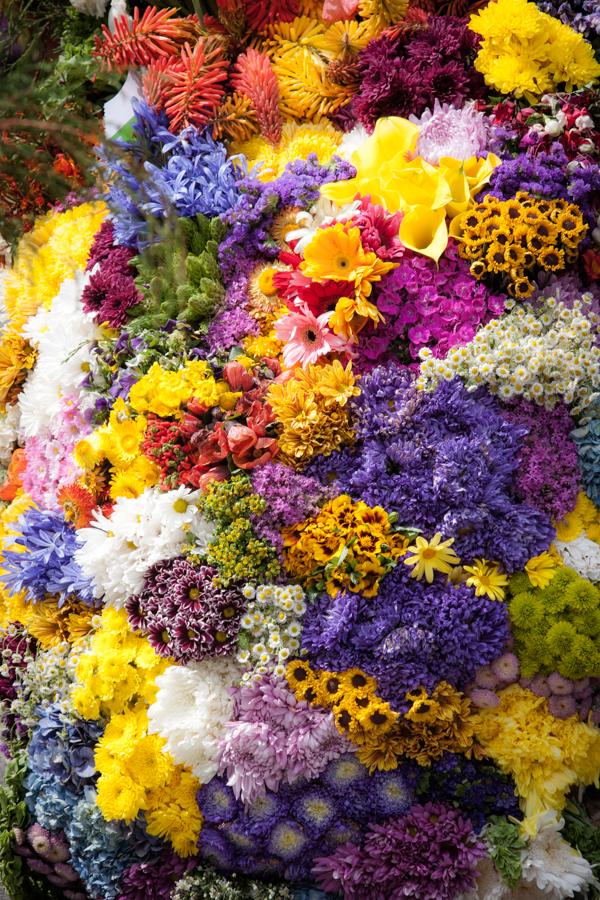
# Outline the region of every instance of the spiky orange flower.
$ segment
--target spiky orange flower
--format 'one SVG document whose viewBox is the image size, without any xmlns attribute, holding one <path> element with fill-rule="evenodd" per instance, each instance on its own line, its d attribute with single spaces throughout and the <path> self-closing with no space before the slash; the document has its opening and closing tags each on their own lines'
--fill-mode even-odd
<svg viewBox="0 0 600 900">
<path fill-rule="evenodd" d="M 276 77 L 268 57 L 255 49 L 249 48 L 246 52 L 240 55 L 237 61 L 232 78 L 232 83 L 235 89 L 249 98 L 255 110 L 262 134 L 265 138 L 273 143 L 277 143 L 280 139 L 282 122 L 279 110 L 279 89 Z"/>
<path fill-rule="evenodd" d="M 208 121 L 224 94 L 224 83 L 227 77 L 228 61 L 224 56 L 221 47 L 205 39 L 199 39 L 193 49 L 186 43 L 181 51 L 181 55 L 178 59 L 159 60 L 149 67 L 143 83 L 145 95 L 149 102 L 160 109 L 164 109 L 170 121 L 170 129 L 176 133 L 189 125 L 202 126 Z"/>
<path fill-rule="evenodd" d="M 76 483 L 64 486 L 59 492 L 57 497 L 59 504 L 63 510 L 65 519 L 78 529 L 88 526 L 92 518 L 92 513 L 96 506 L 96 500 L 93 494 L 89 490 Z"/>
<path fill-rule="evenodd" d="M 195 41 L 199 34 L 200 24 L 195 16 L 177 17 L 178 10 L 174 8 L 160 9 L 148 6 L 141 17 L 138 7 L 134 9 L 132 21 L 127 15 L 116 18 L 113 34 L 106 25 L 102 25 L 103 37 L 96 36 L 94 54 L 107 69 L 126 68 L 132 65 L 148 65 L 158 59 L 175 55 L 185 42 Z"/>
<path fill-rule="evenodd" d="M 242 7 L 248 28 L 253 31 L 260 31 L 267 25 L 275 21 L 284 22 L 290 22 L 299 15 L 299 8 L 297 0 L 246 0 L 242 2 L 238 0 L 218 0 L 218 5 L 222 13 L 228 16 L 234 15 Z"/>
<path fill-rule="evenodd" d="M 247 141 L 259 131 L 258 121 L 249 97 L 234 92 L 215 110 L 212 122 L 212 133 L 215 140 L 229 139 L 239 143 Z"/>
</svg>

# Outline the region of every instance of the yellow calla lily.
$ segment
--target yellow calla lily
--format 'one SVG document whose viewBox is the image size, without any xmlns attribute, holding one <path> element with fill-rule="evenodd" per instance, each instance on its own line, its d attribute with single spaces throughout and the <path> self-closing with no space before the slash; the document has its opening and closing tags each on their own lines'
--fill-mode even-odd
<svg viewBox="0 0 600 900">
<path fill-rule="evenodd" d="M 447 246 L 448 238 L 445 209 L 433 210 L 425 206 L 417 206 L 405 214 L 401 223 L 399 234 L 401 242 L 409 249 L 427 256 L 437 262 Z"/>
<path fill-rule="evenodd" d="M 452 192 L 446 180 L 440 170 L 419 158 L 390 175 L 385 188 L 385 196 L 389 202 L 394 204 L 393 210 L 388 206 L 389 211 L 406 211 L 416 206 L 427 206 L 433 209 L 439 209 L 446 206 L 452 200 Z"/>
<path fill-rule="evenodd" d="M 491 175 L 495 168 L 501 164 L 501 160 L 496 154 L 488 153 L 487 157 L 482 158 L 472 157 L 467 160 L 463 163 L 464 170 L 472 195 L 476 193 L 488 182 Z"/>
<path fill-rule="evenodd" d="M 469 184 L 462 161 L 447 157 L 440 159 L 440 170 L 449 186 L 452 196 L 446 207 L 447 215 L 451 218 L 466 210 L 471 200 L 471 193 Z"/>
</svg>

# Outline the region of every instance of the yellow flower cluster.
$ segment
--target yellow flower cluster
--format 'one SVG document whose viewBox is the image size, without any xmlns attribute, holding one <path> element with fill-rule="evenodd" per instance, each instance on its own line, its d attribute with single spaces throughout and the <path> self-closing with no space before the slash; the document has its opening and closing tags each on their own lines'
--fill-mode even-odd
<svg viewBox="0 0 600 900">
<path fill-rule="evenodd" d="M 154 363 L 148 372 L 130 390 L 129 403 L 135 411 L 142 414 L 153 413 L 161 417 L 178 416 L 181 406 L 193 399 L 209 407 L 220 405 L 224 410 L 231 408 L 239 395 L 231 393 L 225 382 L 216 382 L 209 365 L 205 361 L 196 360 L 188 362 L 181 368 L 176 371 L 165 370 L 159 363 Z"/>
<path fill-rule="evenodd" d="M 14 527 L 15 523 L 28 508 L 35 505 L 33 501 L 29 495 L 19 491 L 13 501 L 4 509 L 0 513 L 0 547 L 2 551 L 10 550 L 17 552 L 25 552 L 25 548 L 21 545 L 14 543 L 14 538 L 20 535 L 19 529 Z M 11 622 L 19 622 L 27 627 L 28 622 L 31 612 L 32 604 L 25 601 L 26 592 L 11 593 L 0 581 L 0 628 L 4 628 Z M 0 562 L 0 574 L 4 572 Z"/>
<path fill-rule="evenodd" d="M 539 199 L 525 192 L 518 192 L 515 198 L 503 201 L 488 195 L 478 204 L 453 221 L 451 231 L 459 242 L 459 252 L 463 258 L 470 261 L 471 273 L 478 279 L 491 275 L 498 275 L 512 297 L 521 298 L 531 296 L 535 286 L 532 280 L 539 269 L 546 271 L 560 271 L 577 259 L 579 245 L 588 228 L 578 207 L 562 199 Z"/>
<path fill-rule="evenodd" d="M 49 308 L 63 281 L 85 266 L 95 233 L 99 230 L 106 211 L 104 204 L 98 202 L 84 204 L 61 213 L 52 212 L 38 219 L 32 229 L 21 238 L 13 265 L 7 274 L 3 287 L 4 302 L 10 323 L 0 338 L 0 412 L 4 411 L 5 404 L 12 399 L 11 390 L 18 388 L 35 362 L 36 354 L 21 334 L 24 324 L 42 306 Z"/>
<path fill-rule="evenodd" d="M 436 167 L 415 154 L 420 127 L 404 118 L 391 117 L 378 120 L 373 133 L 349 158 L 358 171 L 354 179 L 322 185 L 321 194 L 341 206 L 352 202 L 357 194 L 370 197 L 372 202 L 383 205 L 389 212 L 403 212 L 399 234 L 401 242 L 409 249 L 427 256 L 437 261 L 445 250 L 448 240 L 447 218 L 452 219 L 469 208 L 473 197 L 487 182 L 494 168 L 500 164 L 500 159 L 491 153 L 485 158 L 471 158 L 463 162 L 447 157 Z"/>
<path fill-rule="evenodd" d="M 188 770 L 175 764 L 171 756 L 163 750 L 164 742 L 158 735 L 148 735 L 147 707 L 156 698 L 155 678 L 167 668 L 168 662 L 160 658 L 145 639 L 130 633 L 126 611 L 104 608 L 98 628 L 91 641 L 89 652 L 80 657 L 76 670 L 77 683 L 71 692 L 75 710 L 86 719 L 108 718 L 104 735 L 96 745 L 95 764 L 100 776 L 97 785 L 97 803 L 105 819 L 132 821 L 140 810 L 144 810 L 149 833 L 170 841 L 180 856 L 194 855 L 202 821 L 195 797 L 200 783 Z"/>
<path fill-rule="evenodd" d="M 145 434 L 147 422 L 145 416 L 132 417 L 126 403 L 120 397 L 115 403 L 109 417 L 109 421 L 77 444 L 74 453 L 75 460 L 83 469 L 92 470 L 106 462 L 110 465 L 110 496 L 114 501 L 119 497 L 137 497 L 147 488 L 156 484 L 160 476 L 160 469 L 142 451 L 142 443 Z"/>
<path fill-rule="evenodd" d="M 533 98 L 560 88 L 567 91 L 582 87 L 600 75 L 600 64 L 595 60 L 593 48 L 581 35 L 568 26 L 539 10 L 535 3 L 528 0 L 495 0 L 471 17 L 469 27 L 484 39 L 474 65 L 484 76 L 487 84 L 505 94 L 512 93 Z"/>
<path fill-rule="evenodd" d="M 256 136 L 240 144 L 233 145 L 232 152 L 243 154 L 249 164 L 259 166 L 256 177 L 265 182 L 276 179 L 282 174 L 287 164 L 297 159 L 305 159 L 311 154 L 315 154 L 320 164 L 327 163 L 335 153 L 341 141 L 342 133 L 334 128 L 328 121 L 316 123 L 302 123 L 288 122 L 283 125 L 280 141 L 275 145 L 262 136 Z"/>
<path fill-rule="evenodd" d="M 332 709 L 336 728 L 359 747 L 358 756 L 371 770 L 397 768 L 397 754 L 378 753 L 379 749 L 387 746 L 387 740 L 393 731 L 400 715 L 385 701 L 376 695 L 377 681 L 357 667 L 339 673 L 314 669 L 304 660 L 294 660 L 287 665 L 286 676 L 289 685 L 298 699 Z"/>
<path fill-rule="evenodd" d="M 353 440 L 354 436 L 350 423 L 346 404 L 351 397 L 360 394 L 350 363 L 344 368 L 339 360 L 322 366 L 310 365 L 303 369 L 295 369 L 292 376 L 282 383 L 274 383 L 268 388 L 267 399 L 280 426 L 278 441 L 281 461 L 301 469 L 316 455 L 328 455 Z"/>
<path fill-rule="evenodd" d="M 360 22 L 352 21 L 338 22 L 328 27 L 324 22 L 306 16 L 299 16 L 291 22 L 278 22 L 268 26 L 262 48 L 270 58 L 278 83 L 280 98 L 279 103 L 282 114 L 286 117 L 300 121 L 307 119 L 319 123 L 351 98 L 352 90 L 343 77 L 336 80 L 334 63 L 338 60 L 346 64 L 353 60 L 375 34 L 381 23 L 374 18 Z"/>
<path fill-rule="evenodd" d="M 600 511 L 584 492 L 579 492 L 574 510 L 556 525 L 557 539 L 564 542 L 574 541 L 583 534 L 600 545 Z"/>
<path fill-rule="evenodd" d="M 487 756 L 491 757 L 501 770 L 513 777 L 526 817 L 535 817 L 549 810 L 559 811 L 563 808 L 567 792 L 573 785 L 597 783 L 600 766 L 600 730 L 581 721 L 575 716 L 563 720 L 555 718 L 549 711 L 546 700 L 517 685 L 512 685 L 499 693 L 500 702 L 497 707 L 480 710 L 473 720 L 476 740 Z"/>
<path fill-rule="evenodd" d="M 383 507 L 370 507 L 362 501 L 353 502 L 348 495 L 344 494 L 325 504 L 317 516 L 284 530 L 285 566 L 292 577 L 303 581 L 306 586 L 326 590 L 332 596 L 345 589 L 371 597 L 376 595 L 382 576 L 396 565 L 398 559 L 406 550 L 407 542 L 405 536 L 392 532 L 392 522 Z"/>
<path fill-rule="evenodd" d="M 404 755 L 416 760 L 419 765 L 428 766 L 445 752 L 471 754 L 474 730 L 471 703 L 466 697 L 446 682 L 440 682 L 429 696 L 424 688 L 407 693 L 406 698 L 412 705 L 403 718 L 399 721 L 395 730 L 395 750 L 400 755 Z"/>
<path fill-rule="evenodd" d="M 72 644 L 82 640 L 89 634 L 93 627 L 94 609 L 85 604 L 71 602 L 67 605 L 58 606 L 58 601 L 51 597 L 41 602 L 25 605 L 25 615 L 20 618 L 27 630 L 41 645 L 45 649 L 62 646 L 65 642 Z"/>
</svg>

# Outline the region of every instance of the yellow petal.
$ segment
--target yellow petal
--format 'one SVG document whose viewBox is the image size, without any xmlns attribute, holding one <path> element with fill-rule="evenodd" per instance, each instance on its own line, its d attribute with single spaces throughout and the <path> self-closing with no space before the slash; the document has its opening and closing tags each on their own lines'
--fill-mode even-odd
<svg viewBox="0 0 600 900">
<path fill-rule="evenodd" d="M 399 232 L 400 239 L 404 246 L 416 252 L 427 256 L 437 262 L 446 248 L 448 240 L 448 232 L 444 209 L 433 210 L 424 206 L 417 206 L 404 215 Z"/>
</svg>

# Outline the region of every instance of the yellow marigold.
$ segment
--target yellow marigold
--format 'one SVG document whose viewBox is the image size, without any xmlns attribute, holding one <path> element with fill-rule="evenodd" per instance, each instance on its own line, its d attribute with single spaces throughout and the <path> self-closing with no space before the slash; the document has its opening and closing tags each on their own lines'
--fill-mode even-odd
<svg viewBox="0 0 600 900">
<path fill-rule="evenodd" d="M 6 279 L 4 300 L 13 328 L 19 328 L 42 306 L 48 308 L 64 280 L 85 267 L 94 236 L 99 229 L 106 214 L 106 208 L 103 202 L 86 203 L 60 213 L 51 212 L 39 219 L 19 243 L 14 264 Z"/>
<path fill-rule="evenodd" d="M 309 155 L 315 153 L 320 164 L 328 162 L 335 153 L 341 141 L 342 134 L 327 121 L 317 123 L 301 123 L 289 122 L 283 125 L 280 141 L 274 145 L 261 136 L 257 136 L 232 148 L 233 152 L 242 153 L 247 159 L 250 165 L 258 166 L 257 175 L 260 180 L 266 182 L 279 178 L 288 163 L 297 159 L 306 159 Z"/>
<path fill-rule="evenodd" d="M 555 718 L 549 711 L 546 700 L 517 685 L 512 685 L 499 693 L 500 703 L 496 707 L 480 710 L 472 719 L 476 740 L 486 755 L 493 759 L 500 769 L 513 778 L 526 817 L 537 816 L 549 810 L 561 811 L 565 803 L 566 795 L 572 786 L 597 783 L 600 770 L 600 730 L 579 720 L 576 716 L 563 720 Z"/>
<path fill-rule="evenodd" d="M 285 566 L 292 576 L 303 580 L 307 586 L 327 590 L 332 597 L 343 589 L 362 593 L 366 596 L 374 596 L 385 573 L 395 566 L 399 557 L 405 552 L 407 541 L 401 534 L 393 532 L 389 516 L 382 507 L 370 507 L 362 501 L 355 503 L 345 494 L 325 504 L 317 516 L 284 530 Z"/>
<path fill-rule="evenodd" d="M 283 383 L 274 383 L 268 388 L 267 399 L 281 428 L 278 438 L 281 460 L 300 469 L 305 466 L 314 455 L 327 455 L 353 440 L 353 434 L 346 405 L 348 399 L 359 394 L 350 362 L 345 369 L 338 360 L 333 363 L 322 366 L 308 366 L 304 369 L 294 370 L 293 376 Z"/>
</svg>

